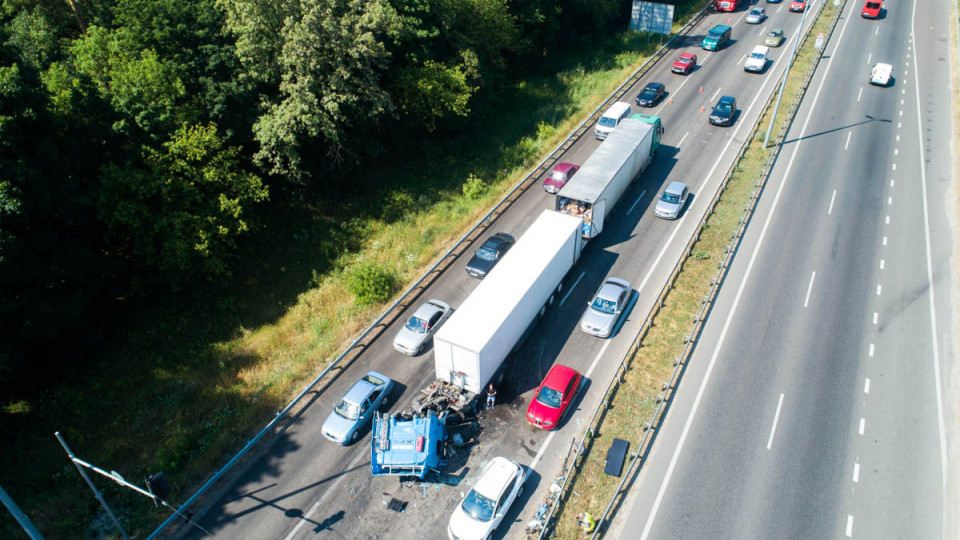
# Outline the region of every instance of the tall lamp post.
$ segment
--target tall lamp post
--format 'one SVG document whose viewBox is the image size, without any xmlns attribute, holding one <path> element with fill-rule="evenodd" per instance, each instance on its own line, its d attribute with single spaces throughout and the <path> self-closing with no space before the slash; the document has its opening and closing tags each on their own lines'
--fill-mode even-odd
<svg viewBox="0 0 960 540">
<path fill-rule="evenodd" d="M 796 56 L 800 41 L 800 36 L 803 32 L 806 14 L 811 6 L 807 5 L 803 11 L 801 18 L 801 22 L 798 34 L 794 36 L 794 45 L 788 65 L 782 79 L 778 94 L 765 136 L 763 148 L 766 148 L 773 128 L 778 110 L 789 74 L 791 68 Z"/>
</svg>

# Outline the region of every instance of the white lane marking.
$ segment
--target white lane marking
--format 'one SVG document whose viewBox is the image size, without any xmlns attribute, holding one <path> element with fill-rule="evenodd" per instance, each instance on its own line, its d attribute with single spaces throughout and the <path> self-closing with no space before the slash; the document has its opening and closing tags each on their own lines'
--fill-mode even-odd
<svg viewBox="0 0 960 540">
<path fill-rule="evenodd" d="M 903 116 L 903 110 L 900 110 L 899 112 L 899 116 Z"/>
<path fill-rule="evenodd" d="M 627 213 L 627 215 L 630 215 L 639 202 L 642 200 L 645 194 L 645 190 L 644 189 L 639 196 L 630 208 Z"/>
<path fill-rule="evenodd" d="M 894 155 L 898 155 L 898 149 L 895 149 Z"/>
<path fill-rule="evenodd" d="M 869 357 L 873 357 L 874 355 L 875 349 L 875 345 L 872 343 L 870 343 L 869 346 L 869 351 L 868 353 Z"/>
<path fill-rule="evenodd" d="M 873 323 L 875 326 L 878 322 L 878 316 L 879 316 L 878 312 L 874 312 L 873 317 Z"/>
<path fill-rule="evenodd" d="M 567 293 L 564 296 L 558 305 L 558 306 L 562 306 L 569 296 L 573 291 L 579 283 L 584 276 L 586 271 L 582 271 L 571 287 L 569 288 Z"/>
<path fill-rule="evenodd" d="M 835 199 L 837 192 L 836 190 L 833 190 L 833 192 L 829 206 L 828 211 L 828 215 L 832 214 L 832 209 L 834 205 Z"/>
<path fill-rule="evenodd" d="M 891 179 L 890 182 L 890 187 L 893 187 L 895 183 L 894 179 Z"/>
<path fill-rule="evenodd" d="M 329 495 L 335 491 L 339 484 L 347 475 L 342 473 L 317 501 L 306 514 L 302 515 L 298 520 L 297 524 L 285 538 L 284 540 L 291 540 L 303 526 L 309 522 L 313 514 L 318 510 Z M 369 453 L 360 451 L 357 455 L 347 466 L 346 470 L 352 470 L 361 458 L 369 458 Z"/>
<path fill-rule="evenodd" d="M 868 61 L 867 64 L 870 64 L 872 59 L 872 53 L 869 53 L 868 57 Z"/>
<path fill-rule="evenodd" d="M 888 197 L 888 205 L 892 205 L 892 197 Z"/>
<path fill-rule="evenodd" d="M 947 495 L 947 473 L 948 467 L 943 400 L 938 338 L 939 334 L 936 315 L 934 285 L 932 270 L 931 238 L 929 217 L 926 166 L 921 158 L 920 165 L 926 254 L 929 306 L 930 313 L 935 387 L 938 420 L 941 466 L 942 495 Z M 918 128 L 917 133 L 921 157 L 925 155 L 920 97 L 920 93 L 916 92 L 916 107 L 918 115 Z M 946 530 L 948 521 L 946 517 L 948 505 L 943 505 L 942 531 L 941 535 L 946 538 Z M 912 32 L 916 34 L 916 1 L 913 6 L 911 25 Z M 919 90 L 919 67 L 915 74 L 915 82 Z M 918 63 L 916 51 L 912 50 L 913 62 Z"/>
<path fill-rule="evenodd" d="M 719 94 L 721 90 L 721 88 L 718 88 L 714 95 L 711 97 L 709 101 L 714 101 Z"/>
<path fill-rule="evenodd" d="M 844 149 L 847 150 L 849 145 L 850 140 L 852 135 L 852 131 L 850 131 L 849 133 L 848 131 L 848 136 L 845 143 Z"/>
<path fill-rule="evenodd" d="M 745 60 L 747 55 L 745 54 L 744 54 L 741 59 L 737 62 L 737 65 L 739 65 Z"/>
<path fill-rule="evenodd" d="M 750 275 L 783 191 L 786 182 L 810 122 L 813 117 L 812 112 L 804 122 L 794 152 L 787 164 L 783 181 L 779 186 L 772 203 L 770 213 L 761 228 L 756 249 L 751 255 L 742 281 L 739 287 L 712 354 L 700 386 L 696 395 L 677 444 L 639 540 L 647 539 L 684 445 L 693 421 L 722 347 Z M 824 72 L 825 76 L 820 82 L 811 104 L 811 111 L 814 111 L 835 56 L 831 54 Z M 837 41 L 841 41 L 851 17 L 846 17 Z M 732 136 L 728 141 L 728 145 L 734 140 Z M 680 231 L 678 226 L 675 231 Z"/>
<path fill-rule="evenodd" d="M 875 35 L 878 35 L 879 29 L 879 25 L 877 25 L 875 31 Z M 848 535 L 849 537 L 849 534 Z"/>
<path fill-rule="evenodd" d="M 860 102 L 861 100 L 863 89 L 863 87 L 861 86 L 858 93 L 857 101 Z"/>
<path fill-rule="evenodd" d="M 679 142 L 676 146 L 679 149 L 682 145 L 689 133 L 689 131 L 685 133 Z"/>
<path fill-rule="evenodd" d="M 881 270 L 884 269 L 885 265 L 885 260 L 883 259 L 880 260 L 880 265 L 879 265 Z"/>
<path fill-rule="evenodd" d="M 899 142 L 900 138 L 899 134 L 897 135 L 896 136 L 896 141 Z"/>
<path fill-rule="evenodd" d="M 869 378 L 866 378 L 865 381 L 864 386 L 864 390 L 863 390 L 865 394 L 869 394 L 871 382 Z"/>
<path fill-rule="evenodd" d="M 808 305 L 808 304 L 816 274 L 813 270 L 810 280 L 804 303 L 805 309 Z"/>
<path fill-rule="evenodd" d="M 766 449 L 769 450 L 771 449 L 772 443 L 775 433 L 779 417 L 781 410 L 784 397 L 784 393 L 781 393 L 779 399 L 770 433 L 767 444 Z"/>
<path fill-rule="evenodd" d="M 857 483 L 859 480 L 859 475 L 860 467 L 859 463 L 855 463 L 854 465 L 853 474 L 853 482 Z"/>
<path fill-rule="evenodd" d="M 898 129 L 901 128 L 902 124 L 903 123 L 899 122 L 897 124 Z"/>
<path fill-rule="evenodd" d="M 896 163 L 895 163 L 893 164 L 892 165 L 892 170 L 896 170 Z"/>
<path fill-rule="evenodd" d="M 530 469 L 534 469 L 543 455 L 546 449 L 553 438 L 557 432 L 556 430 L 550 432 L 533 460 L 530 465 Z"/>
<path fill-rule="evenodd" d="M 890 216 L 888 215 L 886 216 L 885 217 L 885 224 L 887 224 L 887 226 L 890 222 Z"/>
<path fill-rule="evenodd" d="M 876 295 L 879 296 L 881 295 L 881 287 L 883 287 L 879 284 L 878 283 L 876 291 Z"/>
<path fill-rule="evenodd" d="M 584 376 L 588 379 L 598 364 L 600 359 L 603 355 L 612 341 L 612 339 L 607 339 L 599 352 L 598 353 L 587 371 Z"/>
<path fill-rule="evenodd" d="M 865 418 L 861 417 L 859 422 L 859 426 L 858 430 L 860 435 L 863 435 L 865 430 Z"/>
<path fill-rule="evenodd" d="M 846 529 L 846 536 L 848 537 L 852 537 L 853 520 L 853 516 L 848 514 L 847 518 Z"/>
<path fill-rule="evenodd" d="M 884 236 L 882 241 L 882 245 L 885 246 L 887 245 L 887 238 L 888 237 Z"/>
</svg>

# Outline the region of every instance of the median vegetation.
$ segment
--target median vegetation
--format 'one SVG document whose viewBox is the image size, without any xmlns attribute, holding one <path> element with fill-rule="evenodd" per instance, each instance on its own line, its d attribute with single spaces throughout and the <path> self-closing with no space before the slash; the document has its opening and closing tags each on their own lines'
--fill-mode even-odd
<svg viewBox="0 0 960 540">
<path fill-rule="evenodd" d="M 703 307 L 702 299 L 714 297 L 713 281 L 718 275 L 718 264 L 727 259 L 727 249 L 747 212 L 774 155 L 784 128 L 791 123 L 795 108 L 806 91 L 808 81 L 820 53 L 814 47 L 814 37 L 821 32 L 829 35 L 838 13 L 844 7 L 828 3 L 821 12 L 806 40 L 802 43 L 789 77 L 768 148 L 763 147 L 764 134 L 769 124 L 772 105 L 765 110 L 741 157 L 735 165 L 715 207 L 702 229 L 689 257 L 685 258 L 672 287 L 646 333 L 641 335 L 621 384 L 611 391 L 608 411 L 587 441 L 585 453 L 580 457 L 555 521 L 557 538 L 573 539 L 583 537 L 574 520 L 579 512 L 587 511 L 599 519 L 616 495 L 618 507 L 626 493 L 616 492 L 622 478 L 609 476 L 603 472 L 606 454 L 615 437 L 630 441 L 630 454 L 647 449 L 638 447 L 644 436 L 646 423 L 651 422 L 656 428 L 662 419 L 654 416 L 658 408 L 658 396 L 670 397 L 673 390 L 664 390 L 663 383 L 673 383 L 674 358 L 683 358 L 687 340 L 696 334 L 702 322 L 697 319 Z"/>
</svg>

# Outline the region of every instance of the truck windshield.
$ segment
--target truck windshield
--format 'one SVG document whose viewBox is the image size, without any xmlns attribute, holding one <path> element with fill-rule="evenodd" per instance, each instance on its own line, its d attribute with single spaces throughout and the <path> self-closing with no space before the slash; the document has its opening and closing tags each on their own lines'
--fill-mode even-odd
<svg viewBox="0 0 960 540">
<path fill-rule="evenodd" d="M 555 408 L 559 408 L 562 400 L 562 394 L 557 390 L 544 386 L 539 393 L 536 398 L 538 402 L 548 407 Z"/>
<path fill-rule="evenodd" d="M 495 509 L 493 500 L 485 497 L 472 489 L 467 495 L 462 503 L 462 507 L 465 513 L 477 520 L 483 522 L 491 521 Z"/>
</svg>

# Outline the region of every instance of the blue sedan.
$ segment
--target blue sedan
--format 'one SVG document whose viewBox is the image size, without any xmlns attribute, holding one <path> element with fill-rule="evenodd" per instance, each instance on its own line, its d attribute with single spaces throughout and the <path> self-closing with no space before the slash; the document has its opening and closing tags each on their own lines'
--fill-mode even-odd
<svg viewBox="0 0 960 540">
<path fill-rule="evenodd" d="M 370 371 L 352 386 L 344 396 L 335 406 L 323 425 L 322 432 L 325 437 L 338 444 L 345 445 L 357 440 L 363 427 L 370 421 L 374 413 L 386 404 L 394 382 L 384 375 L 374 371 Z"/>
</svg>

